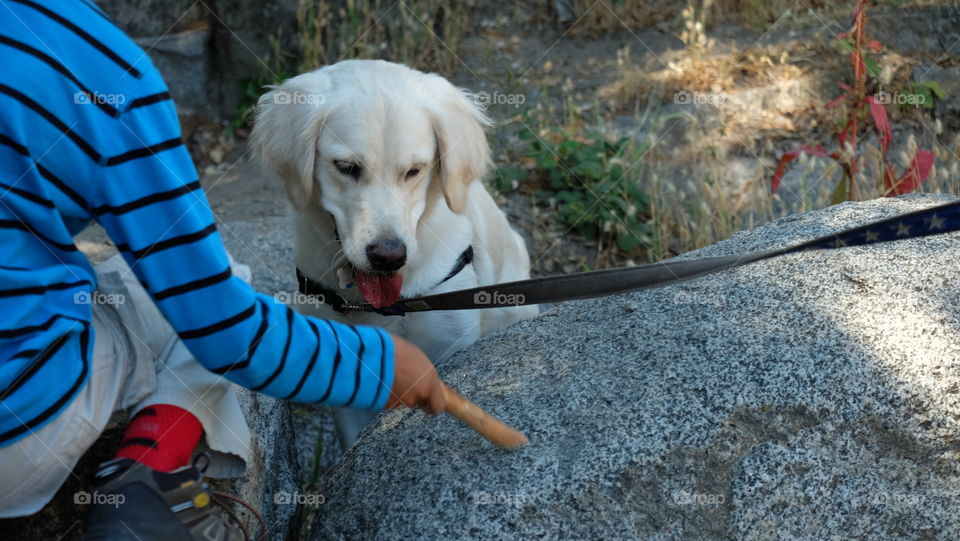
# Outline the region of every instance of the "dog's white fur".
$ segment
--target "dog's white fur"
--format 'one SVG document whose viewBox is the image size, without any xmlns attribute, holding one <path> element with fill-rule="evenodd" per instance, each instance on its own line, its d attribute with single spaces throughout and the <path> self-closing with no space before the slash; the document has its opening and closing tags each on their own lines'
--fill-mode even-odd
<svg viewBox="0 0 960 541">
<path fill-rule="evenodd" d="M 398 272 L 403 276 L 402 296 L 408 298 L 529 278 L 529 257 L 522 238 L 514 232 L 481 181 L 489 166 L 490 153 L 483 128 L 491 123 L 470 97 L 442 77 L 384 61 L 349 60 L 289 79 L 260 98 L 251 142 L 263 162 L 283 179 L 289 200 L 296 211 L 296 264 L 307 276 L 338 291 L 337 269 L 347 262 L 360 270 L 371 270 L 364 248 L 387 235 L 406 244 L 407 262 Z M 489 332 L 537 313 L 536 306 L 445 312 L 412 313 L 403 318 L 357 313 L 344 317 L 327 305 L 300 304 L 300 311 L 325 318 L 384 327 L 412 341 L 437 363 Z M 474 262 L 438 287 L 467 246 L 473 246 Z M 359 164 L 363 172 L 358 180 L 338 170 L 334 162 Z M 346 299 L 361 300 L 359 291 L 340 291 Z"/>
</svg>

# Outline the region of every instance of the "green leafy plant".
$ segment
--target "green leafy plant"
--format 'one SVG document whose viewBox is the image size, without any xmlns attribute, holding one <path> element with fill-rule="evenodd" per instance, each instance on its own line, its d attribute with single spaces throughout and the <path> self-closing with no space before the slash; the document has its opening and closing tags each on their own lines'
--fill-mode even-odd
<svg viewBox="0 0 960 541">
<path fill-rule="evenodd" d="M 556 205 L 556 215 L 560 222 L 572 228 L 584 237 L 597 239 L 607 245 L 614 245 L 621 250 L 627 252 L 653 244 L 655 236 L 649 221 L 649 197 L 636 181 L 637 171 L 629 169 L 630 159 L 639 150 L 633 142 L 626 138 L 612 142 L 597 134 L 583 140 L 560 137 L 554 142 L 542 138 L 525 128 L 517 135 L 526 145 L 525 155 L 534 162 L 533 178 L 538 182 L 537 199 L 541 204 Z M 513 189 L 526 176 L 525 171 L 517 166 L 507 166 L 496 170 L 494 187 L 500 189 Z"/>
<path fill-rule="evenodd" d="M 905 88 L 903 92 L 907 98 L 904 102 L 900 104 L 902 108 L 909 108 L 918 105 L 928 109 L 934 109 L 936 99 L 942 100 L 946 97 L 945 93 L 937 82 L 933 81 L 925 81 L 911 84 Z"/>
<path fill-rule="evenodd" d="M 265 87 L 279 83 L 295 75 L 287 67 L 280 49 L 279 38 L 270 38 L 273 51 L 268 61 L 262 62 L 263 68 L 258 76 L 238 80 L 238 86 L 240 102 L 233 117 L 225 129 L 225 134 L 232 137 L 238 130 L 249 126 L 259 98 L 265 91 Z"/>
</svg>

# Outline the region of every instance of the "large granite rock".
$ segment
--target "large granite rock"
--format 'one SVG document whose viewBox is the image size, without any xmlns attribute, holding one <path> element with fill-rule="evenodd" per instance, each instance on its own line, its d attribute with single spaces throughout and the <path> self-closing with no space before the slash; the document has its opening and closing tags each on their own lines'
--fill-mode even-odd
<svg viewBox="0 0 960 541">
<path fill-rule="evenodd" d="M 325 501 L 313 524 L 311 539 L 697 539 L 960 538 L 956 501 L 960 493 L 960 272 L 960 234 L 865 247 L 790 255 L 663 289 L 567 304 L 492 335 L 454 357 L 439 370 L 448 382 L 494 414 L 524 431 L 532 443 L 519 451 L 498 450 L 449 417 L 433 418 L 407 410 L 384 414 L 330 473 L 323 490 Z M 953 199 L 944 196 L 918 196 L 841 205 L 779 220 L 685 257 L 717 256 L 781 246 Z"/>
</svg>

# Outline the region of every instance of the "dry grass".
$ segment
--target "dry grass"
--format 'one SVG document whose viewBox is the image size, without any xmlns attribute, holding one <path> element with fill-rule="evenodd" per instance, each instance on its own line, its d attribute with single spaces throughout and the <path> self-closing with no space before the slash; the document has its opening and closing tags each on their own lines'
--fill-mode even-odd
<svg viewBox="0 0 960 541">
<path fill-rule="evenodd" d="M 301 69 L 305 71 L 343 59 L 354 58 L 380 58 L 403 63 L 425 71 L 450 71 L 458 64 L 457 51 L 466 28 L 467 10 L 462 2 L 443 2 L 439 0 L 408 0 L 401 2 L 382 0 L 348 0 L 343 8 L 325 0 L 300 0 L 298 16 L 303 54 Z"/>
<path fill-rule="evenodd" d="M 812 10 L 840 13 L 850 9 L 856 0 L 755 0 L 601 0 L 597 2 L 590 0 L 575 0 L 575 12 L 583 17 L 574 30 L 585 36 L 596 36 L 622 31 L 626 28 L 635 29 L 659 25 L 680 28 L 683 24 L 681 20 L 682 12 L 686 7 L 696 11 L 707 5 L 706 21 L 700 21 L 706 26 L 720 21 L 765 30 L 770 24 L 779 20 L 792 8 L 794 16 Z"/>
<path fill-rule="evenodd" d="M 669 97 L 678 91 L 697 92 L 732 92 L 739 88 L 762 86 L 801 77 L 805 71 L 799 59 L 805 55 L 796 51 L 789 53 L 781 49 L 766 47 L 756 47 L 740 55 L 687 55 L 658 70 L 647 69 L 625 62 L 623 66 L 620 81 L 613 87 L 606 89 L 606 97 L 614 97 L 629 102 L 649 94 L 652 88 L 662 88 Z"/>
<path fill-rule="evenodd" d="M 789 214 L 824 208 L 831 205 L 834 189 L 842 176 L 839 166 L 831 159 L 803 156 L 793 165 L 794 177 L 791 185 L 793 204 L 787 205 L 782 198 L 788 193 L 771 194 L 770 190 L 774 161 L 782 150 L 770 146 L 753 149 L 754 155 L 766 158 L 757 160 L 754 171 L 734 173 L 729 170 L 730 162 L 722 155 L 715 155 L 705 149 L 719 143 L 700 131 L 695 137 L 702 137 L 703 150 L 680 175 L 673 166 L 650 164 L 654 173 L 644 180 L 644 187 L 652 198 L 657 237 L 661 252 L 655 260 L 710 245 L 741 230 L 774 220 Z M 920 137 L 910 135 L 893 154 L 893 161 L 898 174 L 903 172 L 918 147 L 932 149 L 936 157 L 936 164 L 929 178 L 918 192 L 960 194 L 960 134 L 952 136 L 952 141 L 945 141 L 924 129 Z M 872 140 L 862 146 L 861 170 L 857 176 L 857 200 L 868 200 L 882 197 L 882 164 L 879 146 Z"/>
</svg>

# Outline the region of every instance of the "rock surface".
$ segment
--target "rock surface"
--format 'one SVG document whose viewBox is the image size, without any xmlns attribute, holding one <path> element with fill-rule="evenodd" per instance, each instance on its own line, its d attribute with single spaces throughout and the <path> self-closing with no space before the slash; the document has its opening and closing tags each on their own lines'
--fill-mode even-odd
<svg viewBox="0 0 960 541">
<path fill-rule="evenodd" d="M 256 539 L 279 541 L 298 538 L 300 510 L 287 495 L 296 495 L 299 491 L 299 467 L 296 450 L 293 444 L 295 438 L 289 405 L 282 401 L 241 388 L 236 386 L 238 398 L 250 428 L 252 439 L 252 459 L 243 478 L 215 482 L 218 488 L 251 504 L 260 512 L 267 528 L 261 537 L 259 523 L 247 513 L 242 513 L 246 527 Z"/>
<path fill-rule="evenodd" d="M 529 435 L 531 445 L 515 452 L 498 450 L 448 417 L 430 418 L 418 412 L 396 411 L 382 416 L 330 474 L 322 491 L 326 500 L 313 523 L 311 539 L 695 539 L 960 538 L 960 518 L 954 507 L 960 492 L 960 337 L 960 235 L 952 234 L 860 248 L 790 255 L 663 289 L 567 304 L 484 339 L 440 367 L 441 376 L 481 406 Z M 953 199 L 945 196 L 914 196 L 850 204 L 785 218 L 684 257 L 716 256 L 781 246 Z"/>
</svg>

